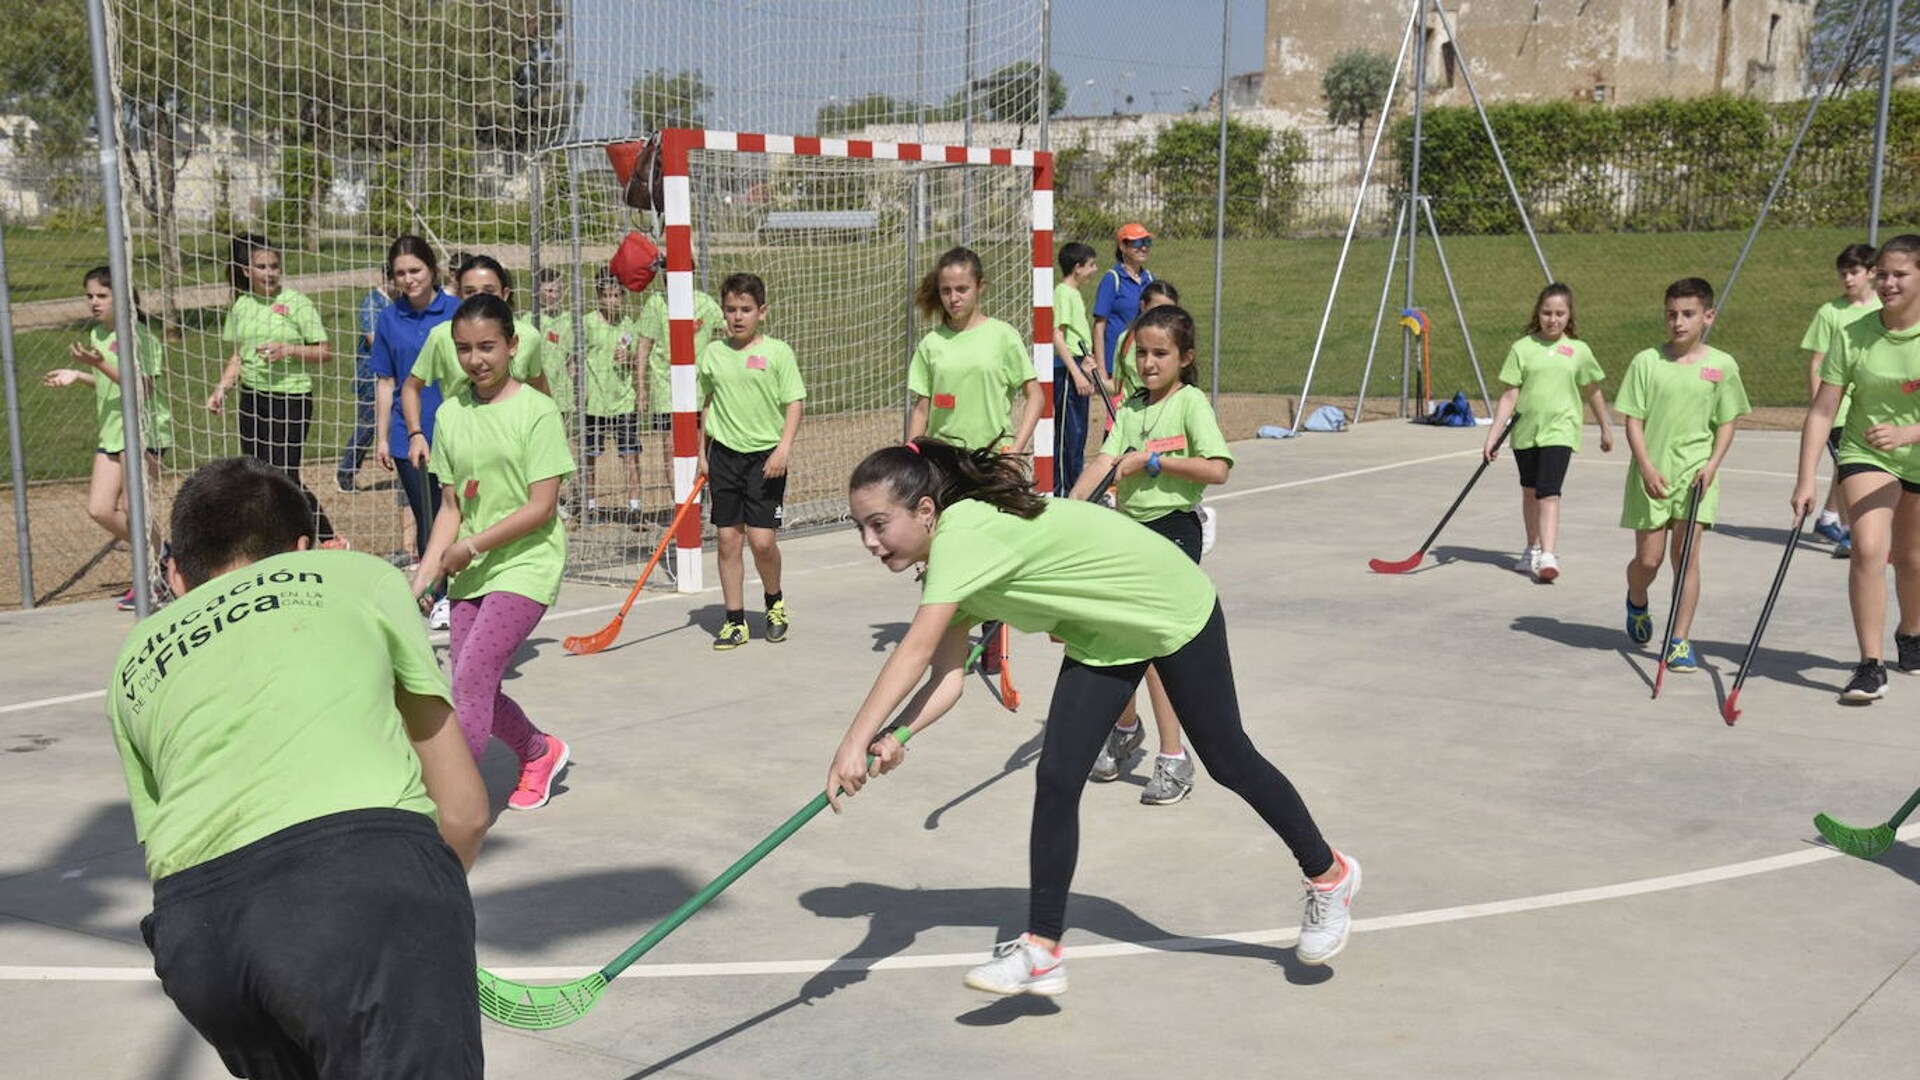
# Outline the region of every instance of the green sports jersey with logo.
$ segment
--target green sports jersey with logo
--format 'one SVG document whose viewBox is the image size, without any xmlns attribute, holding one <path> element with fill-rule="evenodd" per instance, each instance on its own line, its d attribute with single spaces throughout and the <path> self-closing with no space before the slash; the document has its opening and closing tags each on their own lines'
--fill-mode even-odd
<svg viewBox="0 0 1920 1080">
<path fill-rule="evenodd" d="M 1036 379 L 1028 347 L 1011 325 L 996 319 L 987 319 L 966 331 L 955 331 L 943 324 L 922 338 L 911 359 L 907 383 L 912 394 L 928 399 L 927 435 L 973 450 L 997 445 L 1011 433 L 1011 403 L 1026 383 Z"/>
<path fill-rule="evenodd" d="M 328 340 L 317 310 L 308 297 L 288 287 L 269 299 L 247 294 L 237 297 L 223 327 L 222 340 L 240 356 L 242 362 L 240 384 L 243 388 L 263 392 L 301 394 L 312 392 L 310 363 L 291 356 L 270 361 L 259 355 L 260 346 L 272 343 L 303 345 L 321 344 Z"/>
<path fill-rule="evenodd" d="M 218 857 L 293 825 L 349 810 L 385 808 L 436 814 L 394 698 L 396 686 L 418 695 L 449 699 L 448 684 L 437 664 L 408 583 L 400 571 L 372 555 L 345 551 L 305 551 L 272 556 L 210 580 L 131 629 L 109 681 L 107 711 L 124 770 L 134 822 L 151 878 L 158 880 Z"/>
<path fill-rule="evenodd" d="M 1685 520 L 1691 496 L 1691 483 L 1711 457 L 1717 429 L 1751 410 L 1736 360 L 1726 353 L 1708 346 L 1698 360 L 1685 362 L 1669 360 L 1660 348 L 1648 349 L 1633 357 L 1613 408 L 1623 416 L 1640 419 L 1647 458 L 1668 483 L 1668 498 L 1656 502 L 1647 495 L 1637 468 L 1627 469 L 1621 527 L 1643 530 L 1663 528 L 1671 522 Z M 1718 476 L 1701 497 L 1698 522 L 1709 526 L 1717 520 Z"/>
<path fill-rule="evenodd" d="M 474 399 L 471 383 L 460 395 L 445 400 L 436 414 L 434 450 L 430 468 L 457 506 L 461 519 L 458 539 L 465 539 L 496 524 L 527 503 L 533 482 L 572 474 L 574 466 L 558 406 L 544 394 L 525 386 L 498 400 L 483 402 Z M 550 606 L 557 595 L 566 555 L 566 529 L 557 514 L 526 535 L 487 551 L 454 577 L 448 592 L 453 599 L 468 599 L 494 592 L 511 592 Z"/>
<path fill-rule="evenodd" d="M 649 295 L 636 324 L 638 336 L 653 342 L 648 355 L 646 372 L 647 400 L 646 411 L 653 415 L 674 412 L 671 397 L 671 351 L 669 345 L 669 323 L 666 299 L 657 291 Z M 694 292 L 694 356 L 696 361 L 710 343 L 725 337 L 724 313 L 719 303 L 706 293 Z"/>
<path fill-rule="evenodd" d="M 444 398 L 455 396 L 468 385 L 469 379 L 460 364 L 452 338 L 452 322 L 437 324 L 429 331 L 410 373 L 429 385 L 438 385 Z M 516 381 L 527 382 L 537 376 L 546 374 L 545 338 L 527 317 L 515 317 L 516 350 L 509 362 L 509 373 Z"/>
<path fill-rule="evenodd" d="M 1879 317 L 1855 320 L 1833 339 L 1820 371 L 1820 381 L 1849 389 L 1854 405 L 1844 428 L 1838 452 L 1840 465 L 1859 464 L 1876 466 L 1908 482 L 1920 483 L 1920 444 L 1910 444 L 1889 450 L 1877 450 L 1866 441 L 1866 430 L 1881 424 L 1902 426 L 1920 424 L 1920 325 L 1899 331 L 1887 330 Z"/>
<path fill-rule="evenodd" d="M 633 321 L 625 318 L 611 323 L 598 310 L 584 317 L 585 337 L 584 361 L 586 386 L 585 403 L 587 416 L 609 417 L 633 414 L 636 409 L 636 389 L 633 364 L 634 353 L 633 344 L 638 337 Z M 627 363 L 616 364 L 615 351 L 624 343 L 627 349 Z"/>
<path fill-rule="evenodd" d="M 1160 453 L 1162 459 L 1179 458 L 1217 459 L 1232 463 L 1235 459 L 1223 436 L 1205 393 L 1192 385 L 1179 384 L 1159 402 L 1149 403 L 1143 395 L 1129 398 L 1119 411 L 1117 423 L 1103 444 L 1102 453 L 1118 457 L 1130 449 Z M 1143 470 L 1121 479 L 1116 487 L 1119 507 L 1128 516 L 1144 523 L 1174 512 L 1190 510 L 1203 498 L 1207 484 L 1162 473 L 1159 477 L 1150 476 Z"/>
<path fill-rule="evenodd" d="M 1585 389 L 1604 380 L 1604 373 L 1585 341 L 1564 337 L 1552 342 L 1532 335 L 1512 343 L 1499 374 L 1499 382 L 1519 388 L 1515 410 L 1518 416 L 1508 440 L 1514 449 L 1528 449 L 1542 446 L 1580 448 L 1582 437 L 1581 408 Z"/>
<path fill-rule="evenodd" d="M 742 453 L 755 453 L 776 447 L 784 431 L 787 406 L 807 395 L 794 353 L 785 342 L 763 336 L 750 345 L 738 349 L 728 340 L 713 341 L 698 355 L 697 384 L 705 412 L 706 434 L 727 448 Z"/>
<path fill-rule="evenodd" d="M 1856 304 L 1844 296 L 1832 300 L 1817 310 L 1800 344 L 1800 349 L 1824 356 L 1831 351 L 1833 340 L 1848 326 L 1866 316 L 1878 313 L 1883 305 L 1875 294 L 1866 303 Z M 1834 427 L 1844 428 L 1850 412 L 1852 396 L 1850 388 L 1844 392 L 1833 422 Z"/>
<path fill-rule="evenodd" d="M 155 384 L 142 399 L 142 432 L 146 449 L 155 450 L 172 448 L 172 416 L 158 384 L 164 367 L 162 347 L 157 337 L 143 325 L 135 324 L 140 368 Z M 98 448 L 114 454 L 123 453 L 125 446 L 122 407 L 122 385 L 97 370 L 92 369 Z M 89 345 L 122 371 L 116 333 L 103 326 L 95 326 L 89 336 Z"/>
<path fill-rule="evenodd" d="M 1091 329 L 1084 297 L 1079 290 L 1069 283 L 1063 282 L 1056 285 L 1054 292 L 1053 307 L 1054 325 L 1063 335 L 1074 357 L 1083 357 L 1091 354 Z"/>
<path fill-rule="evenodd" d="M 574 319 L 570 312 L 556 312 L 540 316 L 537 331 L 541 337 L 544 370 L 548 380 L 551 396 L 563 414 L 573 413 L 577 405 L 577 394 L 572 376 Z"/>
<path fill-rule="evenodd" d="M 1000 620 L 1024 631 L 1049 633 L 1065 643 L 1066 656 L 1089 665 L 1108 666 L 1144 661 L 1171 654 L 1195 638 L 1211 616 L 1217 597 L 1211 581 L 1178 547 L 1136 522 L 1091 503 L 1052 499 L 1036 519 L 1023 519 L 975 499 L 961 499 L 940 512 L 927 564 L 921 603 L 956 603 L 960 621 Z"/>
</svg>

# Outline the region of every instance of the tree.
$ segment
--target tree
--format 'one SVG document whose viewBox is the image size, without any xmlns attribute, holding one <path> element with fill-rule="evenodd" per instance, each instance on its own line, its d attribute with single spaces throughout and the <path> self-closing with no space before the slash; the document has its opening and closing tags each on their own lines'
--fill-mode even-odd
<svg viewBox="0 0 1920 1080">
<path fill-rule="evenodd" d="M 860 130 L 872 125 L 913 122 L 917 114 L 914 103 L 899 100 L 878 91 L 843 102 L 831 101 L 816 111 L 816 133 L 822 136 L 834 136 Z"/>
<path fill-rule="evenodd" d="M 1169 237 L 1212 236 L 1217 208 L 1219 161 L 1219 126 L 1213 119 L 1179 120 L 1160 130 L 1149 148 L 1133 141 L 1115 147 L 1114 159 L 1150 176 L 1161 205 L 1154 231 Z M 1279 131 L 1229 118 L 1227 127 L 1227 206 L 1225 227 L 1229 236 L 1276 235 L 1289 224 L 1298 196 L 1297 170 L 1308 156 L 1304 139 L 1294 130 Z"/>
<path fill-rule="evenodd" d="M 1383 53 L 1364 49 L 1350 49 L 1337 54 L 1329 64 L 1322 78 L 1323 97 L 1326 102 L 1329 123 L 1337 127 L 1354 126 L 1362 154 L 1366 149 L 1366 124 L 1374 116 L 1383 114 L 1392 107 L 1386 96 L 1395 72 L 1395 61 Z"/>
<path fill-rule="evenodd" d="M 702 128 L 706 126 L 705 110 L 715 94 L 698 69 L 674 71 L 653 69 L 636 76 L 629 89 L 629 109 L 637 130 L 650 132 L 665 128 Z"/>
<path fill-rule="evenodd" d="M 1813 31 L 1808 46 L 1807 79 L 1811 85 L 1831 79 L 1830 93 L 1836 97 L 1878 81 L 1885 36 L 1886 0 L 1819 0 L 1815 11 Z M 1910 70 L 1920 55 L 1920 4 L 1903 3 L 1897 17 L 1895 48 L 1895 78 Z"/>
<path fill-rule="evenodd" d="M 975 104 L 994 120 L 1019 124 L 1038 124 L 1040 117 L 1039 108 L 1041 93 L 1039 64 L 1030 61 L 1020 61 L 1003 67 L 986 77 L 975 81 Z M 1055 70 L 1048 68 L 1046 72 L 1046 115 L 1053 116 L 1066 107 L 1068 93 L 1064 78 Z"/>
</svg>

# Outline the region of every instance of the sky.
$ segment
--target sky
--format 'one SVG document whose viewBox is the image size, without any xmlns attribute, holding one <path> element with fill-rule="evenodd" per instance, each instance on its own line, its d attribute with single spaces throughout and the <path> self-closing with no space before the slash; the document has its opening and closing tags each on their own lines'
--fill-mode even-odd
<svg viewBox="0 0 1920 1080">
<path fill-rule="evenodd" d="M 814 107 L 826 100 L 882 91 L 904 100 L 941 101 L 959 87 L 965 67 L 965 11 L 976 11 L 976 70 L 980 75 L 1037 52 L 1038 0 L 708 0 L 571 0 L 575 15 L 574 55 L 587 90 L 580 131 L 587 139 L 630 135 L 625 93 L 635 75 L 644 70 L 698 68 L 717 91 L 706 116 L 710 127 L 802 133 L 812 131 Z M 1070 87 L 1066 115 L 1179 110 L 1204 105 L 1219 84 L 1221 10 L 1220 0 L 1052 0 L 1052 63 Z M 1265 0 L 1229 0 L 1232 22 L 1230 69 L 1236 74 L 1258 69 L 1262 61 Z"/>
</svg>

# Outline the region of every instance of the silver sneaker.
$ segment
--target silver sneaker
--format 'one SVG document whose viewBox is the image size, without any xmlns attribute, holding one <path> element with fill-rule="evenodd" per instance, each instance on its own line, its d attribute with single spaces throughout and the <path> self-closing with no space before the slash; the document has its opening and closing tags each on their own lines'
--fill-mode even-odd
<svg viewBox="0 0 1920 1080">
<path fill-rule="evenodd" d="M 1144 725 L 1137 725 L 1132 731 L 1124 731 L 1116 727 L 1111 730 L 1091 771 L 1089 779 L 1094 782 L 1106 783 L 1116 780 L 1123 768 L 1127 766 L 1144 741 Z"/>
<path fill-rule="evenodd" d="M 1513 568 L 1516 572 L 1529 575 L 1535 574 L 1539 568 L 1543 549 L 1537 546 L 1527 546 L 1516 559 Z"/>
<path fill-rule="evenodd" d="M 1148 805 L 1167 805 L 1176 803 L 1186 798 L 1192 790 L 1195 770 L 1191 754 L 1177 760 L 1156 754 L 1153 775 L 1140 795 L 1140 803 Z"/>
</svg>

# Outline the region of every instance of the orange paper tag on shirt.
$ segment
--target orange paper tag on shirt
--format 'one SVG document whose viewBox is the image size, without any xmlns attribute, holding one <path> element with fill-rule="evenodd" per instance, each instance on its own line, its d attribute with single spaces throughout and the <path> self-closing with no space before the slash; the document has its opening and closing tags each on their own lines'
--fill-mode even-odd
<svg viewBox="0 0 1920 1080">
<path fill-rule="evenodd" d="M 1716 368 L 1702 368 L 1701 373 L 1701 378 L 1705 381 L 1716 383 L 1721 382 L 1723 377 L 1723 370 Z"/>
<path fill-rule="evenodd" d="M 548 342 L 558 344 L 560 337 L 557 330 L 548 330 L 546 337 Z"/>
<path fill-rule="evenodd" d="M 1575 349 L 1570 345 L 1562 344 L 1557 347 L 1556 351 L 1561 355 L 1571 357 L 1575 355 Z"/>
<path fill-rule="evenodd" d="M 289 314 L 289 310 L 285 304 L 274 304 L 271 309 L 272 313 L 279 316 L 285 316 Z"/>
<path fill-rule="evenodd" d="M 116 340 L 109 343 L 107 347 L 108 351 L 117 355 L 119 350 L 117 338 Z"/>
<path fill-rule="evenodd" d="M 1187 437 L 1184 434 L 1149 440 L 1145 446 L 1150 453 L 1166 453 L 1176 451 L 1185 450 L 1187 446 Z"/>
<path fill-rule="evenodd" d="M 767 357 L 757 354 L 747 356 L 745 363 L 746 368 L 750 370 L 766 370 L 768 366 Z"/>
<path fill-rule="evenodd" d="M 956 407 L 956 403 L 954 395 L 946 393 L 934 395 L 933 402 L 933 406 L 940 409 L 951 410 Z"/>
<path fill-rule="evenodd" d="M 1920 391 L 1920 380 L 1911 380 L 1902 385 L 1903 392 L 1907 394 L 1913 394 L 1917 391 Z"/>
<path fill-rule="evenodd" d="M 463 498 L 467 500 L 472 500 L 476 498 L 478 493 L 478 483 L 477 478 L 467 480 L 463 493 Z"/>
</svg>

